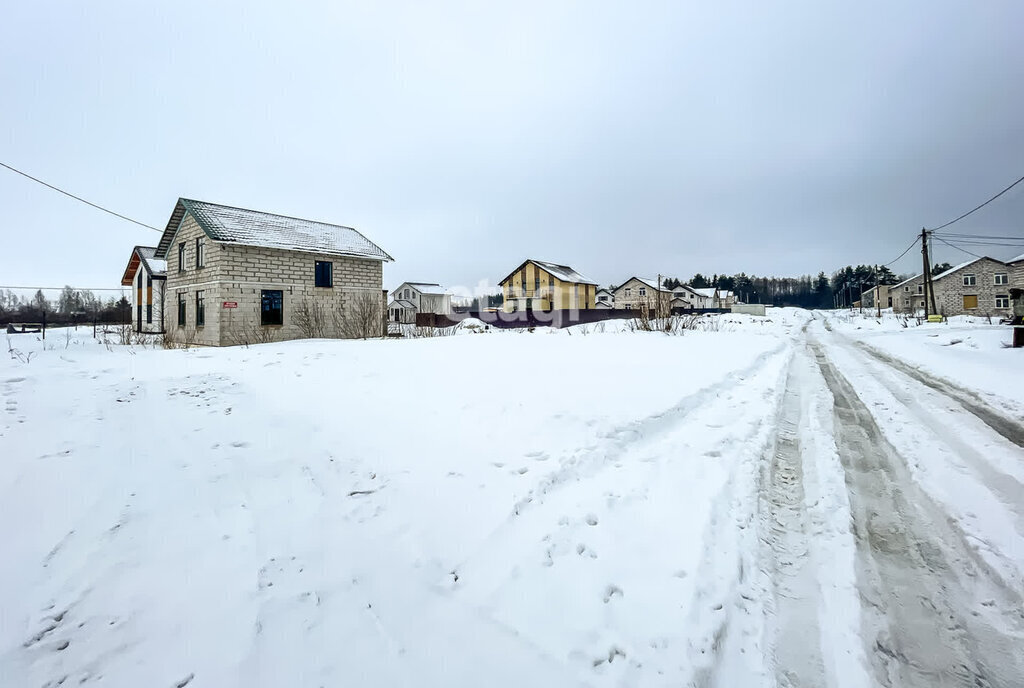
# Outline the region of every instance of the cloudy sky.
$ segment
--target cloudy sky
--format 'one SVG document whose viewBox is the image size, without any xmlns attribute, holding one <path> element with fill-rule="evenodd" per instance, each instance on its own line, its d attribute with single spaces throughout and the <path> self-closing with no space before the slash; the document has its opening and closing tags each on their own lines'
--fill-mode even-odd
<svg viewBox="0 0 1024 688">
<path fill-rule="evenodd" d="M 793 275 L 894 259 L 923 225 L 935 226 L 978 204 L 1024 173 L 1024 4 L 1018 1 L 566 2 L 135 2 L 7 2 L 0 30 L 0 160 L 145 223 L 163 227 L 180 196 L 356 226 L 397 259 L 385 269 L 385 287 L 411 278 L 465 286 L 500 279 L 527 256 L 566 263 L 604 284 L 658 272 L 687 278 L 697 271 Z M 117 286 L 133 244 L 155 245 L 158 235 L 71 200 L 0 168 L 0 285 Z M 1024 184 L 956 226 L 961 231 L 1024 236 Z M 957 263 L 965 255 L 941 246 L 936 258 Z M 893 267 L 900 273 L 920 265 L 914 252 Z M 989 252 L 1004 259 L 1023 250 L 994 248 Z"/>
</svg>

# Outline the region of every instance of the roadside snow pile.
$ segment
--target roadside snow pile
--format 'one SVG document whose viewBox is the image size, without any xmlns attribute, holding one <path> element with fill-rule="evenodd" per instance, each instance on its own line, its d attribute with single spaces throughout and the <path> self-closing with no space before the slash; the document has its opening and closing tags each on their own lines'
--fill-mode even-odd
<svg viewBox="0 0 1024 688">
<path fill-rule="evenodd" d="M 228 349 L 159 350 L 103 346 L 83 333 L 16 340 L 29 362 L 5 356 L 1 364 L 0 543 L 0 686 L 77 685 L 99 680 L 113 686 L 534 685 L 688 683 L 712 661 L 725 605 L 754 564 L 753 530 L 742 535 L 730 524 L 737 499 L 749 503 L 754 466 L 772 437 L 778 384 L 802 316 L 791 312 L 767 326 L 735 316 L 734 331 L 692 332 L 683 337 L 628 333 L 591 337 L 522 333 L 379 341 L 306 341 Z M 739 676 L 763 675 L 762 659 L 752 652 L 759 615 L 753 612 L 727 651 Z"/>
</svg>

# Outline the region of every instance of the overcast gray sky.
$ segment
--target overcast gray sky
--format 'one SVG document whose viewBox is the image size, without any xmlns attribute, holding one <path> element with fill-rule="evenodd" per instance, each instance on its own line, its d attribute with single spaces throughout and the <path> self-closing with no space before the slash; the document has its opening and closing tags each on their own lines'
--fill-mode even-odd
<svg viewBox="0 0 1024 688">
<path fill-rule="evenodd" d="M 617 283 L 634 274 L 690 277 L 695 272 L 794 275 L 895 259 L 922 225 L 938 225 L 981 202 L 1024 173 L 1024 3 L 1015 0 L 883 2 L 491 2 L 154 3 L 135 2 L 7 2 L 0 30 L 0 160 L 146 223 L 163 227 L 180 196 L 356 226 L 397 259 L 385 269 L 385 287 L 410 279 L 465 285 L 501 278 L 527 257 L 564 262 L 602 283 Z M 158 234 L 112 218 L 0 168 L 0 284 L 117 286 L 133 244 L 155 245 Z M 1024 236 L 1024 184 L 957 226 L 959 230 Z M 919 267 L 920 255 L 913 252 L 894 267 L 898 273 Z M 942 246 L 936 258 L 957 263 L 965 256 Z M 1005 259 L 1021 249 L 993 249 L 988 252 Z"/>
</svg>

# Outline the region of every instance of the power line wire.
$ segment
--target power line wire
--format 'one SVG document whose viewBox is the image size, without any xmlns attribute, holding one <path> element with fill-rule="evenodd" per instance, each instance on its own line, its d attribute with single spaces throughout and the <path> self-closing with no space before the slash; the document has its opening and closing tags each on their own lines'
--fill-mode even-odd
<svg viewBox="0 0 1024 688">
<path fill-rule="evenodd" d="M 0 161 L 1 166 L 16 173 L 51 189 L 90 206 L 119 218 L 135 224 L 158 232 L 162 232 L 162 230 L 142 222 L 133 219 L 92 202 L 78 196 L 55 186 Z"/>
<path fill-rule="evenodd" d="M 895 259 L 883 265 L 883 267 L 888 267 L 898 261 L 902 258 L 915 246 L 919 239 L 919 237 L 915 237 L 914 241 Z"/>
<path fill-rule="evenodd" d="M 941 237 L 934 237 L 943 243 L 951 247 L 963 252 L 976 258 L 982 258 L 984 257 L 962 248 L 949 242 L 945 240 Z"/>
<path fill-rule="evenodd" d="M 942 229 L 953 224 L 977 211 L 993 201 L 997 199 L 1018 184 L 1024 180 L 1024 176 L 1023 176 L 1017 180 L 994 196 L 978 206 L 964 214 L 938 227 L 934 228 L 929 231 L 934 231 Z"/>
</svg>

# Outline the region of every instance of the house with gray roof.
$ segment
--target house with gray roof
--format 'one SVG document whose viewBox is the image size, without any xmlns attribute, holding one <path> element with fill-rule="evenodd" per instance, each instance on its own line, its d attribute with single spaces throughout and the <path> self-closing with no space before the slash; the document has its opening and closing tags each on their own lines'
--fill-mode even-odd
<svg viewBox="0 0 1024 688">
<path fill-rule="evenodd" d="M 577 310 L 596 308 L 597 283 L 585 277 L 568 265 L 532 259 L 527 259 L 498 283 L 502 288 L 504 312 L 528 311 Z"/>
<path fill-rule="evenodd" d="M 412 282 L 404 282 L 391 293 L 391 299 L 388 305 L 388 319 L 392 322 L 408 324 L 415 324 L 417 313 L 429 313 L 443 315 L 448 315 L 452 314 L 451 292 L 444 287 L 436 283 Z"/>
<path fill-rule="evenodd" d="M 213 346 L 245 344 L 313 337 L 379 337 L 385 328 L 385 308 L 381 265 L 393 258 L 355 228 L 182 198 L 178 199 L 154 253 L 154 259 L 166 261 L 166 296 L 164 306 L 164 328 L 172 341 Z"/>
<path fill-rule="evenodd" d="M 939 314 L 950 316 L 960 315 L 1007 316 L 1010 312 L 1010 279 L 1011 269 L 1007 263 L 988 257 L 977 257 L 930 277 L 935 293 L 935 306 Z M 923 275 L 919 274 L 890 287 L 889 292 L 893 299 L 894 313 L 917 313 L 925 311 L 925 288 Z M 927 309 L 932 310 L 930 301 Z"/>
<path fill-rule="evenodd" d="M 159 334 L 164 332 L 163 323 L 163 301 L 166 277 L 166 261 L 155 257 L 156 247 L 135 246 L 121 281 L 122 286 L 130 287 L 130 298 L 133 327 L 137 333 Z"/>
</svg>

